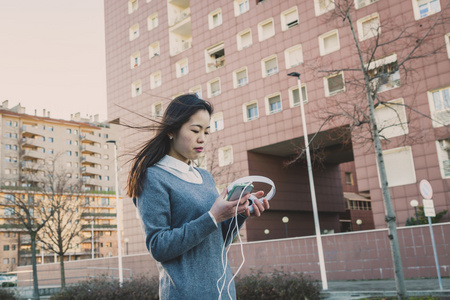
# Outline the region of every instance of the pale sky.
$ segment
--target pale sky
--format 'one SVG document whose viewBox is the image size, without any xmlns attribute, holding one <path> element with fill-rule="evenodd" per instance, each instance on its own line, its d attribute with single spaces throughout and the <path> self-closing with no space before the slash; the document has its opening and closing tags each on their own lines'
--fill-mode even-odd
<svg viewBox="0 0 450 300">
<path fill-rule="evenodd" d="M 103 0 L 16 0 L 10 1 L 0 0 L 0 101 L 9 100 L 9 108 L 19 103 L 26 108 L 26 114 L 34 114 L 36 108 L 38 116 L 42 116 L 43 110 L 51 111 L 51 118 L 70 119 L 70 115 L 80 111 L 81 116 L 100 114 L 100 121 L 106 120 L 106 91 L 104 18 Z"/>
</svg>

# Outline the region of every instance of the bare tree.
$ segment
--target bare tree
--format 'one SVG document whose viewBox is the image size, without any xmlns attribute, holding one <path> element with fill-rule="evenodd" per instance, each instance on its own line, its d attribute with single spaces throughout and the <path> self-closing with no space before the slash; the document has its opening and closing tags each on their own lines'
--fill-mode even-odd
<svg viewBox="0 0 450 300">
<path fill-rule="evenodd" d="M 350 65 L 343 66 L 340 62 L 335 63 L 319 57 L 315 62 L 304 68 L 309 68 L 319 76 L 326 78 L 329 89 L 338 91 L 345 86 L 345 93 L 335 96 L 322 107 L 324 121 L 320 128 L 327 124 L 331 124 L 335 127 L 344 128 L 342 136 L 346 136 L 354 142 L 359 139 L 375 151 L 386 215 L 393 259 L 398 298 L 402 299 L 406 297 L 406 292 L 399 248 L 396 225 L 396 219 L 387 180 L 385 164 L 382 151 L 382 140 L 390 141 L 386 133 L 394 128 L 403 130 L 409 119 L 402 118 L 397 108 L 402 107 L 407 111 L 410 117 L 415 114 L 431 118 L 414 108 L 414 103 L 403 103 L 389 102 L 380 95 L 381 91 L 400 85 L 400 72 L 403 87 L 407 85 L 416 73 L 411 62 L 418 59 L 425 59 L 445 50 L 446 44 L 431 42 L 437 38 L 442 39 L 446 32 L 444 25 L 450 23 L 447 13 L 450 3 L 442 8 L 441 12 L 420 22 L 403 23 L 402 18 L 387 17 L 383 18 L 383 22 L 376 22 L 357 32 L 356 28 L 354 2 L 350 0 L 335 0 L 330 3 L 331 13 L 329 18 L 323 18 L 327 22 L 333 22 L 344 29 L 349 31 L 353 42 Z M 386 108 L 393 117 L 388 121 L 381 124 L 375 112 L 375 108 Z M 305 152 L 303 148 L 289 164 L 302 158 Z M 440 120 L 433 120 L 448 127 Z M 344 131 L 349 131 L 352 135 L 346 135 Z M 369 38 L 360 37 L 366 34 Z M 396 50 L 395 56 L 391 53 Z"/>
<path fill-rule="evenodd" d="M 54 211 L 48 221 L 38 235 L 39 240 L 44 244 L 46 249 L 58 255 L 60 259 L 60 268 L 61 288 L 65 289 L 65 279 L 64 256 L 68 250 L 70 250 L 73 243 L 82 240 L 81 226 L 82 215 L 85 209 L 79 198 L 82 185 L 81 180 L 73 179 L 68 175 L 67 171 L 61 164 L 57 157 L 45 170 L 42 183 L 45 187 L 42 192 L 45 196 L 52 204 Z"/>
<path fill-rule="evenodd" d="M 25 180 L 25 186 L 14 191 L 10 194 L 6 194 L 4 201 L 5 206 L 10 210 L 15 217 L 14 219 L 10 219 L 10 225 L 17 227 L 25 232 L 30 236 L 31 248 L 31 258 L 33 277 L 33 299 L 39 299 L 38 279 L 36 261 L 36 242 L 38 234 L 50 219 L 56 210 L 54 204 L 38 191 L 27 185 L 27 180 Z"/>
</svg>

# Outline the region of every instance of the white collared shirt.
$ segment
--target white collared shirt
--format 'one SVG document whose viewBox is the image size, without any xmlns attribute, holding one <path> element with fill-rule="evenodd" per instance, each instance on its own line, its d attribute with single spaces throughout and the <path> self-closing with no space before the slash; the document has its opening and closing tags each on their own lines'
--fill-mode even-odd
<svg viewBox="0 0 450 300">
<path fill-rule="evenodd" d="M 165 155 L 160 161 L 155 164 L 157 166 L 161 168 L 183 180 L 192 183 L 200 184 L 204 182 L 203 181 L 201 176 L 199 172 L 192 166 L 192 161 L 189 165 L 169 155 Z"/>
<path fill-rule="evenodd" d="M 200 173 L 192 166 L 192 161 L 189 165 L 169 155 L 165 155 L 160 161 L 155 164 L 155 165 L 185 181 L 192 183 L 200 184 L 203 183 L 203 180 Z M 209 211 L 209 215 L 216 225 L 217 227 L 217 223 L 211 212 Z"/>
</svg>

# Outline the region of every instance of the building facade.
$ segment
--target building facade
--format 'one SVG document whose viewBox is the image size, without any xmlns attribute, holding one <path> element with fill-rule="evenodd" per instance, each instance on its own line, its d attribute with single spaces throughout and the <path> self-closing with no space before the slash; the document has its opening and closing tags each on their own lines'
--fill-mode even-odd
<svg viewBox="0 0 450 300">
<path fill-rule="evenodd" d="M 367 50 L 363 58 L 371 80 L 384 102 L 376 108 L 377 121 L 384 126 L 383 154 L 386 161 L 387 175 L 398 225 L 403 225 L 414 213 L 409 200 L 420 199 L 419 184 L 421 179 L 429 179 L 434 189 L 434 204 L 437 212 L 449 208 L 449 113 L 450 69 L 449 22 L 444 22 L 435 29 L 424 47 L 434 47 L 440 50 L 402 65 L 412 41 L 405 38 L 403 43 L 395 43 L 396 28 L 409 28 L 412 36 L 420 36 L 441 14 L 445 16 L 448 0 L 404 0 L 395 2 L 384 0 L 358 0 L 351 4 L 349 14 L 353 21 L 355 36 L 343 18 L 335 18 L 336 6 L 329 0 L 287 1 L 232 0 L 226 1 L 170 0 L 130 0 L 126 2 L 105 1 L 106 54 L 109 118 L 133 125 L 149 124 L 144 116 L 157 119 L 175 96 L 185 93 L 195 93 L 214 105 L 209 150 L 200 164 L 213 173 L 219 190 L 236 178 L 248 175 L 263 175 L 271 178 L 277 186 L 277 193 L 271 204 L 271 209 L 260 218 L 250 218 L 241 232 L 246 241 L 286 237 L 315 234 L 306 164 L 304 158 L 286 167 L 299 152 L 304 140 L 301 121 L 300 98 L 304 101 L 309 138 L 313 138 L 314 178 L 321 230 L 325 232 L 341 232 L 346 203 L 356 203 L 369 210 L 369 220 L 365 220 L 365 213 L 356 215 L 362 219 L 361 227 L 373 222 L 375 228 L 385 228 L 385 213 L 375 155 L 369 131 L 349 130 L 351 121 L 323 123 L 333 108 L 342 107 L 366 94 L 357 83 L 361 81 L 353 71 L 361 68 L 355 46 L 355 39 Z M 146 251 L 138 216 L 130 199 L 124 199 L 124 237 L 130 241 L 130 254 Z M 123 153 L 131 153 L 152 134 L 127 129 L 122 132 Z M 344 187 L 346 173 L 352 173 L 353 188 Z M 296 78 L 287 75 L 292 72 L 301 73 L 301 92 Z M 364 101 L 352 111 L 368 113 Z M 127 178 L 127 168 L 123 168 L 120 178 Z M 389 38 L 393 42 L 385 44 L 375 42 Z M 280 220 L 287 215 L 290 221 L 286 225 Z M 380 48 L 369 56 L 371 46 Z"/>
<path fill-rule="evenodd" d="M 50 113 L 44 111 L 42 116 L 25 114 L 25 108 L 19 105 L 9 108 L 8 101 L 4 101 L 0 109 L 0 130 L 2 138 L 0 153 L 0 172 L 1 176 L 0 203 L 0 272 L 12 271 L 19 265 L 31 264 L 31 239 L 19 221 L 20 207 L 14 205 L 19 199 L 34 204 L 46 204 L 51 197 L 45 190 L 47 184 L 64 185 L 64 193 L 67 194 L 65 187 L 73 189 L 73 194 L 63 196 L 68 200 L 76 199 L 82 209 L 81 222 L 81 235 L 74 239 L 64 259 L 70 260 L 117 255 L 117 235 L 114 154 L 114 146 L 106 141 L 120 139 L 118 125 L 98 122 L 97 118 L 81 118 L 79 113 L 74 115 L 70 121 L 50 118 Z M 37 263 L 57 261 L 56 256 L 41 243 L 37 243 Z"/>
</svg>

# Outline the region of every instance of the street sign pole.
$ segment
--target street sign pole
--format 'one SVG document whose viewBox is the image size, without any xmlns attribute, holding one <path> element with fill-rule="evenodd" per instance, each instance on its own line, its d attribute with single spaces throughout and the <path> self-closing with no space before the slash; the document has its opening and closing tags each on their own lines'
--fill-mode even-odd
<svg viewBox="0 0 450 300">
<path fill-rule="evenodd" d="M 437 272 L 439 283 L 440 290 L 443 290 L 442 280 L 441 277 L 439 265 L 437 253 L 435 243 L 433 229 L 432 225 L 431 218 L 432 217 L 428 216 L 428 220 L 430 231 L 431 238 L 432 242 L 433 249 L 435 260 L 435 261 Z"/>
<path fill-rule="evenodd" d="M 424 215 L 428 218 L 429 227 L 430 229 L 430 233 L 435 261 L 438 278 L 439 282 L 440 290 L 443 290 L 439 264 L 438 259 L 435 242 L 432 224 L 431 218 L 436 216 L 435 212 L 434 205 L 432 198 L 433 192 L 431 184 L 426 180 L 421 180 L 420 185 L 420 192 L 424 199 L 423 200 Z"/>
</svg>

